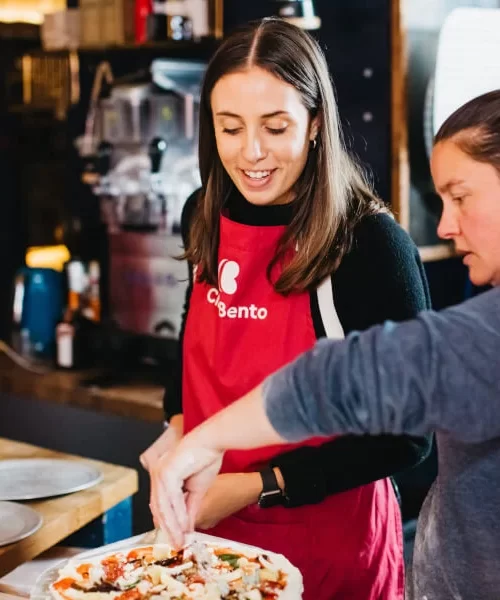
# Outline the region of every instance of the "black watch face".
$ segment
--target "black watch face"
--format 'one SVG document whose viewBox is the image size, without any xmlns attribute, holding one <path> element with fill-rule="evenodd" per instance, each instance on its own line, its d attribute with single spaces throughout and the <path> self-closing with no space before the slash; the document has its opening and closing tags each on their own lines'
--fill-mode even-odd
<svg viewBox="0 0 500 600">
<path fill-rule="evenodd" d="M 261 508 L 269 508 L 275 506 L 282 505 L 284 498 L 283 494 L 280 489 L 267 492 L 263 492 L 260 497 L 258 503 Z"/>
</svg>

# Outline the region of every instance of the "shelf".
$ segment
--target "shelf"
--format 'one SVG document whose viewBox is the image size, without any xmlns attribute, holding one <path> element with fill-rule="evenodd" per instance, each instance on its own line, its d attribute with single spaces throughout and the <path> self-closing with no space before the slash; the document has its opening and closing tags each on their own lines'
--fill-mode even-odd
<svg viewBox="0 0 500 600">
<path fill-rule="evenodd" d="M 168 40 L 164 42 L 122 45 L 109 45 L 87 46 L 71 49 L 45 50 L 36 50 L 30 54 L 35 56 L 40 55 L 51 55 L 58 56 L 67 54 L 69 52 L 75 52 L 81 54 L 124 54 L 129 53 L 159 55 L 168 55 L 176 58 L 209 59 L 221 41 L 214 38 L 203 38 L 198 41 L 194 41 L 182 40 L 178 41 Z"/>
<path fill-rule="evenodd" d="M 27 23 L 15 22 L 11 23 L 5 22 L 0 22 L 0 39 L 3 41 L 7 40 L 11 41 L 40 43 L 40 26 Z"/>
</svg>

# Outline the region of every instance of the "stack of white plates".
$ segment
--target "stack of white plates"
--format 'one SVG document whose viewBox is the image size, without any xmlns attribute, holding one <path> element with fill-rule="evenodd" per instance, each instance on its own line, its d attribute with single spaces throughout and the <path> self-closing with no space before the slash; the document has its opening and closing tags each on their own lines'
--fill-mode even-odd
<svg viewBox="0 0 500 600">
<path fill-rule="evenodd" d="M 14 459 L 0 461 L 0 500 L 8 500 L 15 501 L 40 499 L 62 495 L 86 489 L 98 483 L 102 478 L 102 473 L 94 467 L 77 461 L 56 459 Z"/>
<path fill-rule="evenodd" d="M 41 527 L 43 520 L 40 514 L 27 506 L 13 502 L 0 501 L 0 546 L 7 545 L 21 540 L 33 534 Z"/>
<path fill-rule="evenodd" d="M 84 490 L 95 485 L 102 479 L 102 473 L 93 466 L 73 460 L 51 459 L 15 459 L 0 461 L 0 547 L 20 540 L 30 535 L 39 529 L 42 523 L 42 517 L 35 510 L 14 501 L 36 500 L 58 496 Z"/>
</svg>

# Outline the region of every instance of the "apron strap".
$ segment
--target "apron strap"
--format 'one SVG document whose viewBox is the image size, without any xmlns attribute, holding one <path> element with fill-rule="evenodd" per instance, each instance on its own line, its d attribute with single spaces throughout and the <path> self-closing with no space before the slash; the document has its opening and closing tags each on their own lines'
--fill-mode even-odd
<svg viewBox="0 0 500 600">
<path fill-rule="evenodd" d="M 321 318 L 327 337 L 334 339 L 343 339 L 345 335 L 343 328 L 338 317 L 334 302 L 333 293 L 333 287 L 332 278 L 328 275 L 319 286 L 316 291 Z"/>
</svg>

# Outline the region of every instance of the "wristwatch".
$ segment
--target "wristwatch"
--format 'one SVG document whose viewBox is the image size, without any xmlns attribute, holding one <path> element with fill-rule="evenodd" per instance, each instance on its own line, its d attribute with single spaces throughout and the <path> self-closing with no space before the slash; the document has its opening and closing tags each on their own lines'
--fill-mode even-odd
<svg viewBox="0 0 500 600">
<path fill-rule="evenodd" d="M 285 504 L 286 496 L 280 487 L 275 473 L 272 467 L 269 466 L 260 471 L 263 484 L 263 489 L 259 497 L 258 502 L 259 507 L 264 508 L 268 508 Z"/>
</svg>

